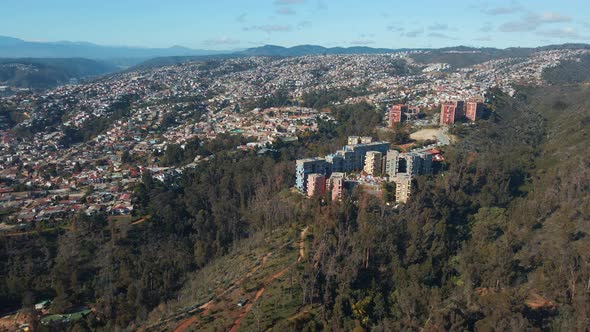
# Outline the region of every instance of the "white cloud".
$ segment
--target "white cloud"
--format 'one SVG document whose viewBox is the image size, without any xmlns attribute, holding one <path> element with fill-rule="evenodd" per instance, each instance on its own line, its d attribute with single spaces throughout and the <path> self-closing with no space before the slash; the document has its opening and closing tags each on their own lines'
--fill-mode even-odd
<svg viewBox="0 0 590 332">
<path fill-rule="evenodd" d="M 489 22 L 485 22 L 483 26 L 479 29 L 479 31 L 484 32 L 491 32 L 493 29 L 493 27 L 491 23 Z"/>
<path fill-rule="evenodd" d="M 226 36 L 215 39 L 204 40 L 203 44 L 208 45 L 235 45 L 240 43 L 240 40 L 238 40 L 227 37 L 224 37 Z"/>
<path fill-rule="evenodd" d="M 297 22 L 296 28 L 299 29 L 303 29 L 311 26 L 312 24 L 312 22 L 308 20 L 304 20 L 306 21 L 302 21 L 298 23 Z"/>
<path fill-rule="evenodd" d="M 436 32 L 432 32 L 428 34 L 428 37 L 430 37 L 442 39 L 456 39 L 448 35 L 442 33 Z"/>
<path fill-rule="evenodd" d="M 410 38 L 415 38 L 423 34 L 424 32 L 424 28 L 420 28 L 418 29 L 412 30 L 405 33 L 403 33 L 400 35 Z"/>
<path fill-rule="evenodd" d="M 491 36 L 483 36 L 479 37 L 473 39 L 476 41 L 492 41 L 492 40 Z"/>
<path fill-rule="evenodd" d="M 268 24 L 270 25 L 260 25 L 245 27 L 242 29 L 245 31 L 256 31 L 254 30 L 263 31 L 268 33 L 277 32 L 283 32 L 292 31 L 292 26 L 288 25 Z"/>
<path fill-rule="evenodd" d="M 322 0 L 318 0 L 317 3 L 317 10 L 318 10 L 322 11 L 327 9 L 328 7 L 326 3 Z"/>
<path fill-rule="evenodd" d="M 499 26 L 499 30 L 503 32 L 514 32 L 533 31 L 545 24 L 557 23 L 570 22 L 572 18 L 557 13 L 551 12 L 547 12 L 540 14 L 534 14 L 532 13 L 525 16 L 520 20 L 516 21 L 507 22 Z"/>
<path fill-rule="evenodd" d="M 236 20 L 237 22 L 241 23 L 245 23 L 246 21 L 246 15 L 247 14 L 243 13 L 237 17 Z"/>
<path fill-rule="evenodd" d="M 571 39 L 581 39 L 586 40 L 590 39 L 590 37 L 580 35 L 577 30 L 570 27 L 564 27 L 566 28 L 555 29 L 549 30 L 539 31 L 535 34 L 548 38 Z"/>
<path fill-rule="evenodd" d="M 350 42 L 351 45 L 357 45 L 359 46 L 373 44 L 376 42 L 373 40 L 367 40 L 361 39 L 359 40 L 355 40 Z"/>
<path fill-rule="evenodd" d="M 436 23 L 428 27 L 429 30 L 434 31 L 444 31 L 449 29 L 448 25 L 446 24 Z"/>
<path fill-rule="evenodd" d="M 288 7 L 281 7 L 276 10 L 276 11 L 278 14 L 285 15 L 294 15 L 296 12 L 292 9 Z"/>
<path fill-rule="evenodd" d="M 396 32 L 400 32 L 405 30 L 405 28 L 401 26 L 397 25 L 391 25 L 386 27 L 386 29 L 389 31 Z"/>
<path fill-rule="evenodd" d="M 305 2 L 305 0 L 275 0 L 274 3 L 278 5 L 287 5 L 296 4 L 300 4 Z"/>
<path fill-rule="evenodd" d="M 483 13 L 489 15 L 493 16 L 506 15 L 515 13 L 520 12 L 524 10 L 521 6 L 517 5 L 512 5 L 514 6 L 501 7 L 487 8 L 482 10 Z"/>
</svg>

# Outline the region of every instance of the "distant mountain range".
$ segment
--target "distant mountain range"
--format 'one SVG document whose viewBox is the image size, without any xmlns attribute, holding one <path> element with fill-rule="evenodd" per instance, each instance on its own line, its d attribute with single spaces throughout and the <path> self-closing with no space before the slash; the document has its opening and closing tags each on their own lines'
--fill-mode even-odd
<svg viewBox="0 0 590 332">
<path fill-rule="evenodd" d="M 358 54 L 382 54 L 409 51 L 429 51 L 411 54 L 411 57 L 418 62 L 427 64 L 434 63 L 447 63 L 455 68 L 459 68 L 476 64 L 495 59 L 513 57 L 525 57 L 536 51 L 559 49 L 589 49 L 590 45 L 586 44 L 564 44 L 560 45 L 552 45 L 534 48 L 508 48 L 504 49 L 490 48 L 476 48 L 465 46 L 460 46 L 435 49 L 402 48 L 397 49 L 362 47 L 362 46 L 345 48 L 341 47 L 328 48 L 315 45 L 303 45 L 291 47 L 285 47 L 273 45 L 266 45 L 232 53 L 212 55 L 194 56 L 156 57 L 141 63 L 136 68 L 145 68 L 172 65 L 189 61 L 202 61 L 220 59 L 231 57 L 250 56 L 291 57 L 309 55 L 335 55 Z"/>
<path fill-rule="evenodd" d="M 312 45 L 301 45 L 287 48 L 273 45 L 267 45 L 248 49 L 232 54 L 237 54 L 247 56 L 277 56 L 282 57 L 312 55 L 333 54 L 375 54 L 394 53 L 406 51 L 430 51 L 430 53 L 443 54 L 471 54 L 482 53 L 506 56 L 525 56 L 535 51 L 556 49 L 561 48 L 590 48 L 589 44 L 563 44 L 561 45 L 552 45 L 533 48 L 508 48 L 504 49 L 490 48 L 479 48 L 464 46 L 449 47 L 436 49 L 420 48 L 401 48 L 397 49 L 383 48 L 374 48 L 362 46 L 349 47 L 347 48 L 339 47 L 327 48 L 322 46 Z"/>
<path fill-rule="evenodd" d="M 98 45 L 86 42 L 72 42 L 68 41 L 48 42 L 33 42 L 11 37 L 0 36 L 0 58 L 85 58 L 99 60 L 130 59 L 146 60 L 150 58 L 169 56 L 188 56 L 209 55 L 231 53 L 231 51 L 219 51 L 192 49 L 179 46 L 175 46 L 168 48 L 152 48 L 117 46 L 106 46 Z"/>
<path fill-rule="evenodd" d="M 172 65 L 189 61 L 195 61 L 218 60 L 226 58 L 252 56 L 283 57 L 292 57 L 310 55 L 335 55 L 358 54 L 374 54 L 393 53 L 401 51 L 403 49 L 372 48 L 368 47 L 353 47 L 345 48 L 341 47 L 327 48 L 322 46 L 312 45 L 302 45 L 291 47 L 285 47 L 273 45 L 264 45 L 266 46 L 257 47 L 225 54 L 216 54 L 192 56 L 183 56 L 159 57 L 153 58 L 139 64 L 136 68 L 145 68 Z"/>
<path fill-rule="evenodd" d="M 378 54 L 398 52 L 401 50 L 399 49 L 375 48 L 360 46 L 350 47 L 346 48 L 340 47 L 327 48 L 322 46 L 312 45 L 300 45 L 288 48 L 274 45 L 266 45 L 261 47 L 251 48 L 236 53 L 247 56 L 278 56 L 282 57 L 311 55 L 334 54 Z"/>
<path fill-rule="evenodd" d="M 374 54 L 416 50 L 427 50 L 402 48 L 398 49 L 382 48 L 374 48 L 362 46 L 328 48 L 316 45 L 300 45 L 292 47 L 285 47 L 273 45 L 268 45 L 236 51 L 219 51 L 187 48 L 180 46 L 175 46 L 168 48 L 154 48 L 119 46 L 104 46 L 86 42 L 59 41 L 55 42 L 33 42 L 11 37 L 0 36 L 0 58 L 84 58 L 98 60 L 106 60 L 117 65 L 133 65 L 149 59 L 164 57 L 176 57 L 180 59 L 186 57 L 209 56 L 276 56 L 281 57 L 330 54 Z M 568 45 L 550 46 L 538 48 L 509 48 L 505 49 L 485 48 L 474 48 L 463 46 L 435 49 L 428 49 L 440 53 L 477 51 L 496 55 L 500 53 L 520 55 L 528 54 L 534 50 L 569 46 L 578 48 L 589 46 L 585 44 L 566 44 Z"/>
<path fill-rule="evenodd" d="M 180 46 L 175 46 L 168 48 L 153 48 L 118 46 L 104 46 L 86 42 L 59 41 L 55 42 L 33 42 L 11 37 L 0 36 L 0 58 L 85 58 L 98 60 L 137 59 L 145 60 L 160 57 L 212 56 L 218 55 L 249 56 L 295 56 L 329 54 L 369 54 L 398 52 L 398 50 L 383 48 L 373 48 L 360 46 L 347 48 L 339 47 L 328 48 L 315 45 L 301 45 L 287 48 L 273 45 L 267 45 L 239 51 L 219 51 L 187 48 Z"/>
</svg>

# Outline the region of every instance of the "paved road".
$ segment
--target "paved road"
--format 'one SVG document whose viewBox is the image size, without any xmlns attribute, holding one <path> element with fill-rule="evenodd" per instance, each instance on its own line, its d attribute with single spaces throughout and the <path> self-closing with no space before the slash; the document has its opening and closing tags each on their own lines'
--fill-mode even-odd
<svg viewBox="0 0 590 332">
<path fill-rule="evenodd" d="M 437 140 L 439 144 L 444 145 L 449 145 L 450 143 L 450 138 L 448 135 L 448 127 L 444 126 L 442 128 L 437 135 Z"/>
</svg>

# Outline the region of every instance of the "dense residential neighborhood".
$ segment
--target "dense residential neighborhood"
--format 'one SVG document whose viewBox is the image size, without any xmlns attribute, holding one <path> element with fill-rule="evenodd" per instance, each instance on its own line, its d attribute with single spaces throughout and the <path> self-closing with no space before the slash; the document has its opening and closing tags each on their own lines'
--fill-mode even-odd
<svg viewBox="0 0 590 332">
<path fill-rule="evenodd" d="M 222 60 L 207 64 L 196 62 L 151 69 L 143 69 L 117 74 L 89 83 L 63 86 L 43 93 L 23 92 L 4 97 L 1 102 L 12 107 L 13 116 L 23 120 L 10 130 L 2 117 L 0 171 L 0 200 L 4 209 L 15 211 L 10 217 L 11 226 L 52 219 L 59 219 L 78 212 L 91 214 L 101 211 L 114 215 L 125 215 L 133 211 L 132 194 L 134 186 L 147 169 L 154 178 L 162 181 L 181 172 L 183 166 L 158 165 L 158 157 L 172 144 L 184 145 L 196 139 L 202 141 L 211 140 L 221 134 L 235 134 L 244 136 L 248 142 L 242 149 L 264 148 L 279 140 L 296 140 L 301 133 L 318 131 L 318 121 L 335 121 L 329 110 L 299 106 L 306 95 L 314 92 L 364 88 L 358 94 L 334 103 L 350 104 L 366 102 L 384 110 L 384 116 L 389 118 L 389 127 L 402 120 L 402 110 L 394 105 L 395 115 L 389 114 L 389 107 L 397 102 L 405 102 L 404 113 L 409 109 L 416 115 L 425 110 L 443 110 L 442 115 L 412 122 L 418 125 L 454 124 L 456 116 L 446 105 L 462 105 L 463 100 L 482 100 L 485 91 L 494 86 L 512 94 L 514 84 L 541 85 L 543 69 L 588 53 L 588 50 L 565 49 L 538 52 L 529 57 L 494 60 L 456 70 L 445 64 L 425 66 L 409 59 L 416 51 L 382 55 L 331 55 L 284 58 L 251 57 Z M 283 97 L 282 102 L 260 102 Z M 408 63 L 407 70 L 400 69 L 400 63 Z M 473 108 L 473 120 L 478 105 Z"/>
</svg>

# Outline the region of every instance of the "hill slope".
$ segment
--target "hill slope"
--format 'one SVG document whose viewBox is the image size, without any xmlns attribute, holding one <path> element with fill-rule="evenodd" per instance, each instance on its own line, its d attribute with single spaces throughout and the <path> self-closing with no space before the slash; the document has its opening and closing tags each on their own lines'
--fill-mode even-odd
<svg viewBox="0 0 590 332">
<path fill-rule="evenodd" d="M 556 66 L 557 67 L 547 68 L 543 73 L 543 78 L 552 84 L 572 84 L 590 81 L 590 55 L 580 57 L 580 61 L 565 61 Z"/>
<path fill-rule="evenodd" d="M 579 86 L 525 89 L 514 100 L 496 91 L 492 119 L 456 132 L 463 137 L 460 143 L 446 151 L 449 169 L 445 176 L 418 180 L 416 193 L 412 202 L 398 212 L 379 207 L 380 201 L 362 195 L 340 205 L 324 206 L 307 219 L 312 226 L 307 235 L 305 254 L 293 269 L 276 279 L 265 278 L 270 272 L 261 273 L 247 283 L 225 281 L 235 294 L 222 296 L 207 303 L 210 290 L 216 288 L 202 281 L 209 279 L 224 279 L 236 269 L 231 266 L 233 255 L 219 260 L 225 264 L 219 271 L 189 278 L 172 319 L 163 321 L 179 328 L 227 328 L 241 312 L 240 327 L 246 330 L 349 330 L 355 329 L 400 330 L 423 328 L 427 330 L 491 330 L 495 328 L 503 330 L 574 330 L 585 325 L 589 301 L 586 290 L 590 270 L 582 263 L 590 260 L 590 225 L 586 222 L 590 216 L 590 152 L 585 148 L 590 141 L 587 127 L 590 122 L 590 87 Z M 289 262 L 260 264 L 260 272 L 272 266 L 275 272 L 287 267 Z M 203 304 L 202 311 L 186 313 L 192 303 Z M 248 299 L 252 305 L 243 309 L 236 306 L 238 299 Z M 194 295 L 196 286 L 204 288 L 200 299 Z M 153 320 L 161 317 L 159 312 L 152 312 Z"/>
<path fill-rule="evenodd" d="M 450 170 L 442 177 L 418 180 L 418 190 L 411 203 L 398 212 L 379 208 L 379 201 L 360 195 L 358 205 L 348 201 L 336 206 L 326 206 L 308 221 L 314 225 L 307 236 L 305 256 L 292 271 L 270 282 L 236 283 L 237 294 L 213 300 L 214 310 L 206 304 L 201 312 L 183 317 L 171 325 L 182 328 L 227 327 L 241 311 L 240 326 L 246 330 L 401 330 L 422 328 L 426 330 L 491 330 L 495 328 L 503 330 L 574 330 L 585 325 L 589 300 L 585 290 L 590 272 L 583 262 L 590 260 L 590 225 L 586 222 L 590 216 L 590 152 L 585 148 L 590 141 L 587 127 L 590 122 L 590 87 L 580 86 L 528 89 L 520 92 L 515 100 L 496 92 L 492 119 L 456 132 L 464 138 L 447 152 Z M 214 288 L 203 284 L 201 275 L 186 285 L 184 296 L 195 296 L 194 286 Z M 234 269 L 227 264 L 220 272 L 206 274 L 207 278 L 223 278 Z M 250 308 L 242 309 L 234 305 L 241 297 L 254 302 Z M 289 264 L 284 262 L 273 268 L 277 271 Z M 265 292 L 253 295 L 259 288 Z M 184 301 L 185 306 L 196 302 Z"/>
<path fill-rule="evenodd" d="M 336 54 L 376 54 L 397 52 L 396 50 L 383 48 L 379 48 L 361 47 L 362 46 L 344 48 L 340 47 L 328 48 L 315 45 L 300 45 L 288 48 L 274 45 L 264 45 L 266 46 L 252 48 L 235 53 L 239 55 L 252 56 L 276 56 L 285 57 L 311 55 Z"/>
<path fill-rule="evenodd" d="M 256 47 L 233 53 L 202 56 L 192 56 L 160 57 L 148 60 L 138 65 L 138 67 L 155 67 L 165 65 L 171 65 L 189 61 L 196 61 L 212 59 L 218 59 L 245 56 L 290 57 L 313 55 L 340 55 L 363 54 L 384 54 L 411 51 L 417 51 L 409 55 L 418 62 L 427 64 L 436 63 L 447 63 L 456 68 L 468 66 L 491 60 L 503 58 L 515 58 L 528 56 L 534 52 L 547 50 L 562 49 L 587 49 L 590 45 L 582 44 L 565 44 L 563 45 L 553 45 L 534 48 L 509 48 L 505 49 L 487 48 L 477 48 L 462 46 L 433 49 L 401 49 L 375 48 L 360 46 L 344 48 L 340 47 L 328 48 L 316 45 L 300 45 L 292 47 L 286 47 L 271 45 Z"/>
<path fill-rule="evenodd" d="M 67 83 L 72 79 L 78 79 L 106 74 L 115 71 L 115 67 L 105 63 L 93 60 L 77 58 L 73 59 L 33 59 L 26 58 L 22 59 L 0 59 L 0 85 L 7 85 L 13 87 L 23 88 L 42 89 L 51 88 L 61 84 Z"/>
<path fill-rule="evenodd" d="M 315 239 L 311 250 L 318 258 L 304 278 L 317 295 L 301 303 L 318 306 L 303 324 L 335 330 L 351 330 L 357 327 L 380 330 L 534 330 L 577 330 L 586 327 L 590 300 L 587 293 L 590 270 L 586 264 L 590 259 L 590 187 L 590 134 L 587 129 L 590 122 L 590 88 L 586 86 L 531 89 L 519 92 L 515 100 L 495 91 L 492 119 L 455 132 L 463 138 L 446 152 L 448 170 L 444 176 L 418 180 L 411 202 L 397 213 L 388 213 L 369 198 L 360 198 L 358 207 L 331 210 L 325 214 L 327 221 L 319 225 L 316 234 L 328 234 Z M 327 215 L 336 215 L 331 221 Z"/>
</svg>

